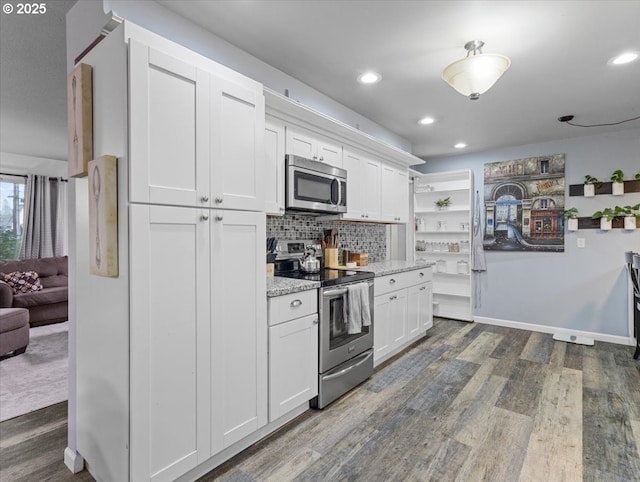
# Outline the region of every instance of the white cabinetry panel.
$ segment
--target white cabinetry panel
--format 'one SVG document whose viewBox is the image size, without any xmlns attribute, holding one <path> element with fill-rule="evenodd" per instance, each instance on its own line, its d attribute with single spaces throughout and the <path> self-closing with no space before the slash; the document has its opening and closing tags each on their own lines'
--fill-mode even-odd
<svg viewBox="0 0 640 482">
<path fill-rule="evenodd" d="M 405 169 L 399 169 L 389 165 L 382 164 L 381 173 L 381 215 L 382 221 L 394 223 L 407 223 L 409 214 L 409 196 L 408 171 Z"/>
<path fill-rule="evenodd" d="M 265 209 L 267 213 L 271 215 L 284 215 L 285 207 L 285 153 L 284 149 L 285 141 L 285 130 L 284 123 L 280 120 L 267 115 L 265 123 L 265 134 L 264 138 L 265 152 Z"/>
<path fill-rule="evenodd" d="M 213 322 L 211 348 L 212 383 L 211 387 L 212 409 L 212 447 L 213 453 L 229 446 L 267 423 L 267 358 L 266 279 L 264 268 L 265 213 L 213 210 L 211 223 L 212 265 L 212 304 Z"/>
<path fill-rule="evenodd" d="M 131 450 L 132 480 L 172 480 L 210 457 L 208 418 L 210 376 L 209 355 L 210 322 L 209 299 L 209 246 L 208 221 L 201 219 L 203 210 L 188 208 L 131 205 L 131 212 L 131 399 Z M 171 260 L 171 272 L 167 273 L 167 264 L 158 260 Z"/>
<path fill-rule="evenodd" d="M 343 215 L 343 219 L 348 220 L 365 221 L 369 221 L 373 222 L 380 221 L 380 206 L 381 202 L 380 193 L 380 163 L 374 160 L 370 159 L 356 151 L 344 149 L 343 166 L 347 171 L 348 187 L 347 202 L 348 212 Z"/>
<path fill-rule="evenodd" d="M 286 139 L 285 148 L 287 154 L 291 154 L 326 163 L 339 168 L 343 168 L 343 153 L 342 146 L 338 143 L 315 133 L 299 127 L 286 126 Z"/>
</svg>

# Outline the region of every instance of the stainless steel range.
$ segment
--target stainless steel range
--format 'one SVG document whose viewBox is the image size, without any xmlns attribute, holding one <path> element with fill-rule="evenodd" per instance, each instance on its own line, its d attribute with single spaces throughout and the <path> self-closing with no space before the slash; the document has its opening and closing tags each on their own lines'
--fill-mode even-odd
<svg viewBox="0 0 640 482">
<path fill-rule="evenodd" d="M 279 276 L 320 282 L 321 286 L 318 296 L 319 318 L 319 379 L 318 396 L 311 401 L 312 407 L 321 409 L 373 375 L 373 340 L 374 318 L 373 281 L 374 273 L 357 270 L 343 270 L 324 268 L 318 273 L 304 273 L 298 270 L 295 262 L 296 256 L 293 252 L 302 253 L 311 241 L 295 241 L 279 240 L 280 253 L 276 261 L 275 275 Z"/>
</svg>

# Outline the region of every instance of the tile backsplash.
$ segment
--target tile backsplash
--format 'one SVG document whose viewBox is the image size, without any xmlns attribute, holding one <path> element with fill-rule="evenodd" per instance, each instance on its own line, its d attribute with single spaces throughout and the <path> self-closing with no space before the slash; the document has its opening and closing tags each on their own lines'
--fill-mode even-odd
<svg viewBox="0 0 640 482">
<path fill-rule="evenodd" d="M 324 229 L 337 229 L 339 237 L 339 248 L 362 253 L 368 253 L 370 262 L 386 261 L 386 225 L 382 224 L 339 221 L 318 221 L 316 216 L 299 214 L 287 214 L 283 216 L 267 216 L 266 229 L 267 237 L 274 237 L 278 239 L 322 239 Z"/>
</svg>

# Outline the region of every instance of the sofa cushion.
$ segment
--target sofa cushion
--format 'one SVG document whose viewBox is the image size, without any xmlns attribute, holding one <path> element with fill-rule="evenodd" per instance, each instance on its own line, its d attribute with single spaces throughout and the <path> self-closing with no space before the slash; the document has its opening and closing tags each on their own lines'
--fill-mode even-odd
<svg viewBox="0 0 640 482">
<path fill-rule="evenodd" d="M 37 292 L 25 293 L 19 293 L 14 296 L 13 306 L 15 307 L 28 308 L 34 306 L 43 305 L 61 302 L 66 302 L 68 298 L 68 289 L 65 285 L 64 287 L 58 287 L 48 288 Z"/>
<path fill-rule="evenodd" d="M 0 260 L 0 272 L 8 273 L 18 271 L 24 272 L 27 271 L 34 271 L 38 273 L 42 284 L 44 288 L 56 286 L 66 286 L 68 281 L 68 256 L 38 258 L 19 260 Z"/>
<path fill-rule="evenodd" d="M 8 285 L 12 287 L 14 295 L 20 293 L 28 293 L 34 291 L 38 291 L 44 289 L 40 281 L 38 273 L 34 271 L 29 271 L 21 272 L 15 271 L 17 272 L 5 273 L 3 275 L 3 279 Z"/>
<path fill-rule="evenodd" d="M 18 329 L 29 324 L 29 314 L 28 310 L 21 308 L 0 308 L 0 332 L 4 333 Z"/>
</svg>

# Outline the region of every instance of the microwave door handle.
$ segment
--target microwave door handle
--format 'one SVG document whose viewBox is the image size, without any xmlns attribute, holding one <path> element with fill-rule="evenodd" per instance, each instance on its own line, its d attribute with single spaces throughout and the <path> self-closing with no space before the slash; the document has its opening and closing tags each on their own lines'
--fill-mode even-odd
<svg viewBox="0 0 640 482">
<path fill-rule="evenodd" d="M 338 200 L 337 204 L 339 207 L 342 203 L 342 181 L 338 180 L 337 179 L 338 185 Z"/>
<path fill-rule="evenodd" d="M 340 196 L 340 181 L 334 177 L 331 181 L 331 187 L 330 202 L 332 205 L 336 205 L 340 203 L 338 202 L 339 203 L 334 202 L 334 197 L 333 188 L 336 184 L 338 186 L 337 190 L 338 194 L 338 200 Z"/>
</svg>

